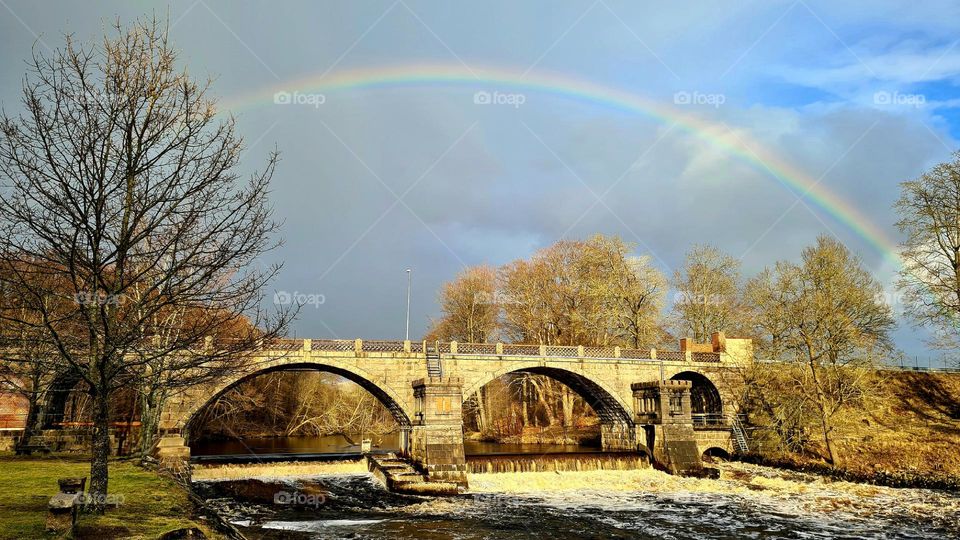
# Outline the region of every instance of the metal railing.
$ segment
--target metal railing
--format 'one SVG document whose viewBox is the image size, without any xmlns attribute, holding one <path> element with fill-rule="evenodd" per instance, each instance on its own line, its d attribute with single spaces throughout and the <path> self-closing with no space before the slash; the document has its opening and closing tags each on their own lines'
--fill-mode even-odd
<svg viewBox="0 0 960 540">
<path fill-rule="evenodd" d="M 731 425 L 732 419 L 725 415 L 717 413 L 696 413 L 691 415 L 694 427 L 728 427 Z"/>
<path fill-rule="evenodd" d="M 435 342 L 437 350 L 440 354 L 470 356 L 533 356 L 563 358 L 622 359 L 669 362 L 674 363 L 720 363 L 722 356 L 719 352 L 699 352 L 667 351 L 652 349 L 638 349 L 604 346 L 539 345 L 531 344 Z M 316 351 L 335 351 L 361 353 L 400 353 L 423 354 L 425 350 L 424 341 L 373 340 L 310 339 L 309 349 Z M 278 339 L 263 344 L 263 349 L 278 351 L 293 351 L 305 349 L 308 340 L 296 339 Z"/>
</svg>

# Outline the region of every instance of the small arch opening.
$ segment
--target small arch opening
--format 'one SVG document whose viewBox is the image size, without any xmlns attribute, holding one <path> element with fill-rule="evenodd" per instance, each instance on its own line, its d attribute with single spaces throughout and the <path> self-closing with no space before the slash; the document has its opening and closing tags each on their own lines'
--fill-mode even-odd
<svg viewBox="0 0 960 540">
<path fill-rule="evenodd" d="M 717 447 L 710 447 L 703 452 L 702 459 L 705 462 L 711 463 L 729 461 L 731 457 L 730 453 L 725 449 Z"/>
</svg>

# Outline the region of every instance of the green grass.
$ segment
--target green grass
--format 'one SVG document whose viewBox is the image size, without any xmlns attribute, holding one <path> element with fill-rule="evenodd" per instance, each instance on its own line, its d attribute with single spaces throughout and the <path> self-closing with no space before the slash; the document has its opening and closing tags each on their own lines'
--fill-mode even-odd
<svg viewBox="0 0 960 540">
<path fill-rule="evenodd" d="M 125 461 L 112 461 L 110 467 L 109 494 L 122 497 L 122 504 L 103 515 L 82 514 L 79 519 L 76 538 L 155 538 L 171 530 L 187 527 L 198 527 L 211 538 L 218 537 L 207 528 L 192 518 L 193 508 L 186 492 L 173 481 Z M 57 479 L 64 477 L 86 476 L 89 487 L 89 462 L 78 456 L 20 457 L 7 454 L 0 457 L 0 539 L 52 538 L 45 528 L 48 501 L 58 490 Z"/>
</svg>

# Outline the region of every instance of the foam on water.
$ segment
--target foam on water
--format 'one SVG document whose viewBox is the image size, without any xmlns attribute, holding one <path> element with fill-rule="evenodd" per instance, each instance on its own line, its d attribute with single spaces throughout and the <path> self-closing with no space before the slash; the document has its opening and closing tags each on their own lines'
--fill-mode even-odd
<svg viewBox="0 0 960 540">
<path fill-rule="evenodd" d="M 898 489 L 835 481 L 817 476 L 746 464 L 721 464 L 721 478 L 714 480 L 675 477 L 653 470 L 482 474 L 469 476 L 471 493 L 458 497 L 427 497 L 390 494 L 369 475 L 348 474 L 313 476 L 329 493 L 325 504 L 315 509 L 293 510 L 261 505 L 240 518 L 255 517 L 246 527 L 286 531 L 291 538 L 332 538 L 356 535 L 366 538 L 394 538 L 414 535 L 426 538 L 553 538 L 561 536 L 632 538 L 860 538 L 960 538 L 960 494 L 918 489 Z"/>
</svg>

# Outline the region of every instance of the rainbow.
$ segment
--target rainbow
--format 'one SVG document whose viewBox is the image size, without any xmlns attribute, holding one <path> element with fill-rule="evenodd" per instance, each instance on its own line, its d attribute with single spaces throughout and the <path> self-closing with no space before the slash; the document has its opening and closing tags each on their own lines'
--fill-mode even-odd
<svg viewBox="0 0 960 540">
<path fill-rule="evenodd" d="M 346 70 L 313 75 L 258 89 L 220 102 L 222 108 L 234 112 L 275 103 L 274 95 L 279 92 L 315 93 L 324 95 L 353 90 L 407 87 L 418 88 L 428 86 L 461 86 L 477 91 L 523 92 L 548 94 L 593 105 L 643 116 L 677 128 L 707 142 L 727 154 L 772 177 L 791 188 L 800 196 L 852 231 L 897 268 L 902 267 L 897 245 L 885 232 L 853 205 L 825 187 L 820 181 L 775 154 L 744 132 L 734 133 L 728 125 L 710 121 L 665 103 L 656 102 L 623 90 L 549 72 L 533 71 L 526 73 L 512 69 L 467 67 L 460 64 L 411 64 Z"/>
</svg>

